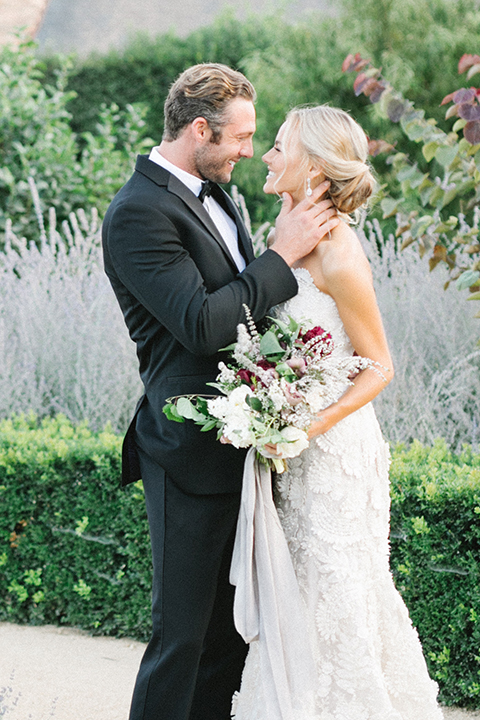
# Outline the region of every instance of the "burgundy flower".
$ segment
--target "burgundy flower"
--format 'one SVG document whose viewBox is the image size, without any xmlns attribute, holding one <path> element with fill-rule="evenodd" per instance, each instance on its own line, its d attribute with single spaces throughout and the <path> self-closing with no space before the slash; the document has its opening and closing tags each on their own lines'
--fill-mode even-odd
<svg viewBox="0 0 480 720">
<path fill-rule="evenodd" d="M 240 369 L 237 373 L 237 377 L 244 383 L 250 386 L 251 389 L 255 389 L 257 380 L 257 378 L 254 373 L 248 370 L 244 369 Z"/>
<path fill-rule="evenodd" d="M 316 326 L 312 328 L 302 335 L 301 339 L 305 344 L 315 337 L 323 336 L 324 335 L 331 339 L 330 333 L 326 333 L 324 329 L 320 326 Z"/>
<path fill-rule="evenodd" d="M 272 368 L 275 368 L 275 364 L 263 358 L 256 363 L 258 366 L 264 370 L 268 370 Z"/>
<path fill-rule="evenodd" d="M 313 340 L 315 340 L 310 347 L 311 351 L 316 354 L 318 354 L 322 357 L 329 355 L 332 353 L 334 345 L 332 337 L 330 333 L 325 331 L 322 327 L 316 326 L 302 335 L 301 340 L 306 344 Z"/>
</svg>

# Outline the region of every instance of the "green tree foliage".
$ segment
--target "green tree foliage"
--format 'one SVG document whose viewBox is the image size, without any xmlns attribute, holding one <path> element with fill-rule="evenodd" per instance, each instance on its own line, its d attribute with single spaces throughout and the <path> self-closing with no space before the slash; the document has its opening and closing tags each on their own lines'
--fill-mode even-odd
<svg viewBox="0 0 480 720">
<path fill-rule="evenodd" d="M 81 207 L 95 205 L 101 213 L 105 210 L 112 197 L 131 172 L 133 151 L 142 145 L 141 137 L 144 127 L 143 110 L 137 106 L 127 106 L 120 112 L 116 105 L 98 107 L 95 129 L 78 136 L 70 125 L 71 115 L 67 106 L 74 96 L 74 91 L 66 89 L 68 74 L 71 70 L 71 62 L 60 60 L 51 84 L 45 83 L 44 65 L 36 56 L 34 42 L 25 42 L 15 49 L 3 47 L 0 54 L 0 228 L 4 229 L 6 218 L 12 218 L 14 231 L 31 239 L 39 231 L 27 178 L 33 177 L 46 207 L 55 207 L 59 221 L 67 218 L 70 212 Z"/>
<path fill-rule="evenodd" d="M 146 119 L 148 135 L 159 141 L 163 128 L 163 103 L 170 84 L 181 71 L 196 62 L 222 62 L 246 72 L 258 90 L 258 129 L 255 140 L 255 158 L 236 167 L 234 180 L 245 197 L 255 225 L 273 218 L 276 213 L 275 199 L 261 194 L 266 171 L 260 157 L 269 147 L 287 111 L 296 104 L 327 102 L 349 110 L 372 138 L 382 137 L 422 161 L 421 150 L 395 126 L 371 111 L 371 107 L 360 97 L 353 97 L 340 71 L 342 60 L 354 48 L 371 58 L 376 66 L 381 64 L 393 84 L 422 107 L 445 128 L 437 98 L 442 97 L 454 87 L 457 58 L 476 44 L 480 28 L 479 0 L 434 0 L 395 2 L 391 0 L 342 0 L 336 18 L 315 12 L 291 25 L 279 15 L 238 20 L 232 13 L 223 14 L 210 26 L 196 31 L 183 40 L 170 33 L 156 38 L 136 37 L 125 50 L 112 52 L 102 57 L 94 55 L 76 64 L 67 86 L 77 94 L 68 106 L 73 116 L 72 127 L 78 133 L 93 129 L 101 104 L 115 102 L 121 109 L 134 102 L 145 102 L 149 108 Z M 383 182 L 391 179 L 391 170 L 381 155 L 373 161 Z M 54 57 L 47 61 L 51 73 L 57 62 Z"/>
</svg>

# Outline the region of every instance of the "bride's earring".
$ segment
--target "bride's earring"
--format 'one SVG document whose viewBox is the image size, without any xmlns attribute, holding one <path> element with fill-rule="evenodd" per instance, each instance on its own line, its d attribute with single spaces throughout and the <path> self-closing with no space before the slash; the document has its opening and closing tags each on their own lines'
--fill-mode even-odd
<svg viewBox="0 0 480 720">
<path fill-rule="evenodd" d="M 309 198 L 311 196 L 313 191 L 312 191 L 310 178 L 308 176 L 307 181 L 307 187 L 306 194 Z"/>
</svg>

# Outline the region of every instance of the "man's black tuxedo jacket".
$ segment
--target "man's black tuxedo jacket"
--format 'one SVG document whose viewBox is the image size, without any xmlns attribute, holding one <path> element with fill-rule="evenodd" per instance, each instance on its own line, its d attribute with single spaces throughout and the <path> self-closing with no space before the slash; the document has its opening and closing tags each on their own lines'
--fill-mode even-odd
<svg viewBox="0 0 480 720">
<path fill-rule="evenodd" d="M 250 240 L 235 205 L 226 193 L 222 192 L 223 203 L 237 222 L 240 249 L 246 257 L 247 268 L 240 274 L 214 223 L 198 198 L 173 175 L 144 156 L 138 156 L 135 173 L 112 201 L 103 223 L 103 237 L 105 269 L 123 312 L 131 337 L 136 344 L 145 395 L 140 403 L 124 444 L 123 484 L 139 479 L 135 464 L 135 442 L 150 455 L 184 491 L 203 494 L 240 491 L 244 452 L 217 442 L 215 430 L 203 434 L 191 420 L 181 424 L 167 420 L 162 410 L 167 397 L 191 393 L 211 394 L 216 392 L 205 384 L 214 380 L 218 372 L 218 362 L 226 356 L 217 351 L 235 340 L 237 323 L 245 322 L 244 304 L 248 305 L 256 321 L 264 317 L 272 306 L 297 294 L 297 283 L 289 267 L 278 254 L 270 250 L 257 259 L 253 258 Z"/>
</svg>

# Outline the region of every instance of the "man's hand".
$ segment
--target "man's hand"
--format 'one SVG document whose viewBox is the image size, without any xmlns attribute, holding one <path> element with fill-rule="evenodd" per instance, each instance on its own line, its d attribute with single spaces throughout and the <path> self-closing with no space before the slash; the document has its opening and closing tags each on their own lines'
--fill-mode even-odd
<svg viewBox="0 0 480 720">
<path fill-rule="evenodd" d="M 320 197 L 328 190 L 330 183 L 326 181 L 315 188 L 311 196 L 306 198 L 294 207 L 291 195 L 287 193 L 283 193 L 283 204 L 282 209 L 276 220 L 275 231 L 275 239 L 270 248 L 278 253 L 290 267 L 303 257 L 307 256 L 317 245 L 340 221 L 336 215 L 336 211 L 331 200 L 323 200 L 317 203 Z"/>
</svg>

